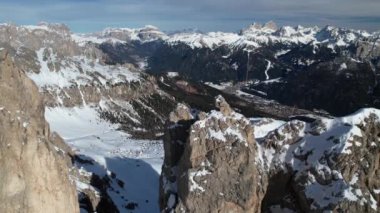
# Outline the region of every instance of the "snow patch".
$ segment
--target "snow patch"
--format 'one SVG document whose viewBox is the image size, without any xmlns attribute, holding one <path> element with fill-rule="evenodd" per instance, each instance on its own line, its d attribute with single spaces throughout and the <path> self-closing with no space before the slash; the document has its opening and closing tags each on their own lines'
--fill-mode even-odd
<svg viewBox="0 0 380 213">
<path fill-rule="evenodd" d="M 226 89 L 227 88 L 232 86 L 234 84 L 231 82 L 223 82 L 219 84 L 215 84 L 211 82 L 205 82 L 205 85 L 209 86 L 218 90 L 222 90 L 221 91 Z"/>
<path fill-rule="evenodd" d="M 270 78 L 268 74 L 268 72 L 272 65 L 271 61 L 270 61 L 266 59 L 265 59 L 267 62 L 268 63 L 265 71 L 264 71 L 266 76 L 266 80 L 269 80 Z"/>
<path fill-rule="evenodd" d="M 279 57 L 286 54 L 292 50 L 289 49 L 287 50 L 281 50 L 275 53 L 274 57 L 277 59 Z"/>
<path fill-rule="evenodd" d="M 49 122 L 51 130 L 59 133 L 67 144 L 80 156 L 90 160 L 95 164 L 85 164 L 81 165 L 86 172 L 98 174 L 100 177 L 107 176 L 112 172 L 116 174 L 116 178 L 124 182 L 124 187 L 120 187 L 116 182 L 112 182 L 112 187 L 120 193 L 108 189 L 108 192 L 115 203 L 119 210 L 124 211 L 125 200 L 120 197 L 123 197 L 139 204 L 139 208 L 134 212 L 159 212 L 159 207 L 156 201 L 158 197 L 159 179 L 164 153 L 161 141 L 138 140 L 131 139 L 127 133 L 118 130 L 118 125 L 112 124 L 99 118 L 96 106 L 88 105 L 84 107 L 64 108 L 65 107 L 50 108 L 46 108 L 45 113 L 46 120 Z M 78 190 L 89 186 L 76 181 Z M 147 199 L 150 203 L 145 203 Z"/>
<path fill-rule="evenodd" d="M 74 85 L 80 87 L 92 83 L 99 83 L 105 86 L 107 82 L 114 84 L 124 82 L 140 81 L 140 74 L 137 72 L 132 72 L 127 68 L 118 66 L 104 65 L 81 56 L 74 57 L 62 62 L 60 70 L 50 70 L 49 65 L 50 64 L 58 63 L 51 49 L 42 48 L 36 52 L 38 61 L 41 67 L 41 68 L 39 73 L 29 72 L 27 74 L 37 85 L 40 88 L 48 89 L 69 87 Z M 47 58 L 43 55 L 48 54 L 51 56 Z M 95 80 L 95 76 L 97 76 Z"/>
<path fill-rule="evenodd" d="M 252 124 L 254 127 L 254 135 L 256 139 L 262 138 L 264 137 L 270 132 L 278 128 L 286 123 L 285 121 L 271 119 L 269 118 L 251 118 L 250 120 Z"/>
<path fill-rule="evenodd" d="M 167 72 L 167 77 L 173 78 L 179 76 L 178 72 Z"/>
<path fill-rule="evenodd" d="M 348 69 L 347 68 L 347 67 L 346 63 L 342 63 L 340 66 L 339 71 L 344 70 Z"/>
</svg>

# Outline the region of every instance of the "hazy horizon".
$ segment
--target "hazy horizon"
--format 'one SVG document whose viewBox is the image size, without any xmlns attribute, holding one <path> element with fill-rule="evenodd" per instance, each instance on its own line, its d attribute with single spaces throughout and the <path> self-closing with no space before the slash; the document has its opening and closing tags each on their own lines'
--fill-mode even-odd
<svg viewBox="0 0 380 213">
<path fill-rule="evenodd" d="M 222 31 L 235 32 L 255 22 L 263 24 L 272 20 L 280 26 L 294 26 L 301 25 L 306 27 L 331 25 L 340 27 L 372 31 L 380 31 L 380 1 L 370 0 L 322 0 L 316 1 L 294 0 L 237 0 L 233 1 L 221 0 L 196 0 L 192 1 L 170 0 L 77 0 L 52 0 L 48 1 L 42 0 L 31 1 L 21 0 L 15 0 L 11 2 L 0 0 L 1 5 L 0 12 L 0 21 L 4 23 L 9 22 L 19 25 L 35 25 L 42 21 L 53 23 L 63 23 L 69 26 L 72 31 L 80 33 L 99 31 L 107 27 L 124 27 L 135 28 L 147 25 L 154 25 L 164 31 L 171 31 L 187 29 L 198 29 L 204 32 L 215 31 Z"/>
</svg>

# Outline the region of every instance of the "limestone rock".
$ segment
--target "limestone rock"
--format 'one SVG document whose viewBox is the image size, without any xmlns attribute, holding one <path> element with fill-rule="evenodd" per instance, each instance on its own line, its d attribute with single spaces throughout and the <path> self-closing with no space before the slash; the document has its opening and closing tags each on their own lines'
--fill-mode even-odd
<svg viewBox="0 0 380 213">
<path fill-rule="evenodd" d="M 267 147 L 261 149 L 262 159 L 270 161 L 263 163 L 267 165 L 269 179 L 267 192 L 263 202 L 263 211 L 268 211 L 279 206 L 296 211 L 307 212 L 322 212 L 326 211 L 343 212 L 378 212 L 380 200 L 378 188 L 379 189 L 380 129 L 380 111 L 376 109 L 363 109 L 351 115 L 340 118 L 324 118 L 311 123 L 307 123 L 299 121 L 291 121 L 271 132 L 262 140 L 261 145 Z"/>
<path fill-rule="evenodd" d="M 170 121 L 175 123 L 182 120 L 186 120 L 185 121 L 193 119 L 193 115 L 192 115 L 189 107 L 181 103 L 177 105 L 176 109 L 172 112 L 170 113 L 169 118 Z"/>
<path fill-rule="evenodd" d="M 232 110 L 229 105 L 221 95 L 217 96 L 216 99 L 215 104 L 216 106 L 224 116 L 229 116 L 232 112 Z"/>
<path fill-rule="evenodd" d="M 278 30 L 278 28 L 277 24 L 273 21 L 270 21 L 268 22 L 262 27 L 273 30 L 274 31 Z"/>
<path fill-rule="evenodd" d="M 5 212 L 9 213 L 16 212 L 58 212 L 71 212 L 75 213 L 79 211 L 76 192 L 74 183 L 69 180 L 68 169 L 64 159 L 58 156 L 53 144 L 48 125 L 44 118 L 44 106 L 37 88 L 31 80 L 27 79 L 24 73 L 15 67 L 6 50 L 0 51 L 0 108 L 0 212 Z"/>
<path fill-rule="evenodd" d="M 378 212 L 380 200 L 380 167 L 380 109 L 364 109 L 346 117 L 334 118 L 320 118 L 310 123 L 293 119 L 287 122 L 270 119 L 261 124 L 251 123 L 243 116 L 233 111 L 220 95 L 216 99 L 216 107 L 221 110 L 208 113 L 201 113 L 197 116 L 199 120 L 185 120 L 175 119 L 176 122 L 169 122 L 164 141 L 165 151 L 165 158 L 161 176 L 160 207 L 165 212 L 240 212 L 274 212 L 283 211 L 306 212 Z M 255 130 L 260 136 L 255 141 Z"/>
<path fill-rule="evenodd" d="M 253 135 L 253 128 L 245 117 L 233 111 L 223 97 L 219 96 L 216 99 L 216 105 L 221 111 L 212 111 L 205 116 L 201 116 L 202 120 L 187 122 L 179 119 L 176 123 L 171 123 L 164 142 L 165 146 L 165 158 L 161 180 L 161 190 L 160 199 L 161 209 L 166 212 L 173 210 L 177 212 L 196 212 L 200 210 L 204 212 L 260 212 L 262 199 L 265 191 L 265 182 L 263 182 L 261 165 L 255 163 L 257 148 Z"/>
</svg>

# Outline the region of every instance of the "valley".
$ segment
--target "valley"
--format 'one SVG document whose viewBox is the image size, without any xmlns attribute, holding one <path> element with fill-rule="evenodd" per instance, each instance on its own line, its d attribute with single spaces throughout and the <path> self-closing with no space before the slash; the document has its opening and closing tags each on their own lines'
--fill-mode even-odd
<svg viewBox="0 0 380 213">
<path fill-rule="evenodd" d="M 379 191 L 380 103 L 380 33 L 333 27 L 278 27 L 273 21 L 264 25 L 253 24 L 237 33 L 211 32 L 188 32 L 166 33 L 153 26 L 134 29 L 128 28 L 108 28 L 100 32 L 82 34 L 74 33 L 64 24 L 42 23 L 36 26 L 0 24 L 0 53 L 14 66 L 3 79 L 4 88 L 8 88 L 7 82 L 18 76 L 33 81 L 33 96 L 40 96 L 41 115 L 50 132 L 57 136 L 44 135 L 63 142 L 53 142 L 48 152 L 68 168 L 67 178 L 76 189 L 80 212 L 195 212 L 198 205 L 206 212 L 223 211 L 230 208 L 237 212 L 284 212 L 361 211 L 378 212 L 380 195 Z M 26 110 L 19 107 L 29 104 L 29 96 L 14 101 L 14 111 Z M 0 102 L 0 112 L 6 116 L 2 107 L 7 101 Z"/>
</svg>

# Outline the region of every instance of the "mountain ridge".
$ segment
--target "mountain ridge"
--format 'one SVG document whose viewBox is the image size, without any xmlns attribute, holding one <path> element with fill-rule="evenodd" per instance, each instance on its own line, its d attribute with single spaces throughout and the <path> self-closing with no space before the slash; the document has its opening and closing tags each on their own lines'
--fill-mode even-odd
<svg viewBox="0 0 380 213">
<path fill-rule="evenodd" d="M 340 114 L 347 114 L 362 108 L 378 107 L 380 102 L 379 72 L 380 68 L 380 52 L 377 35 L 331 27 L 318 29 L 282 27 L 277 29 L 273 22 L 264 26 L 256 24 L 239 33 L 214 32 L 210 33 L 186 32 L 168 36 L 153 26 L 135 29 L 123 28 L 119 29 L 109 28 L 102 32 L 83 35 L 72 33 L 66 25 L 43 23 L 39 26 L 0 25 L 0 49 L 8 51 L 8 56 L 21 71 L 37 85 L 45 108 L 45 116 L 53 130 L 57 131 L 67 144 L 68 148 L 56 148 L 56 152 L 65 156 L 74 174 L 70 176 L 77 186 L 81 210 L 101 212 L 107 210 L 113 212 L 135 211 L 139 212 L 158 211 L 158 205 L 155 201 L 158 197 L 158 178 L 164 154 L 168 154 L 162 141 L 166 136 L 167 118 L 181 118 L 181 113 L 169 114 L 179 102 L 188 107 L 189 113 L 186 118 L 197 119 L 196 115 L 210 123 L 222 123 L 198 132 L 200 136 L 209 134 L 229 143 L 230 135 L 221 134 L 219 130 L 231 124 L 234 129 L 240 129 L 239 118 L 224 122 L 223 116 L 213 109 L 220 108 L 226 113 L 232 111 L 250 118 L 250 122 L 262 126 L 253 131 L 259 136 L 248 134 L 260 142 L 267 136 L 268 145 L 284 150 L 290 155 L 283 143 L 283 137 L 289 139 L 285 143 L 292 143 L 307 134 L 304 143 L 310 144 L 310 139 Z M 215 106 L 213 97 L 222 94 L 232 107 L 222 101 Z M 372 131 L 364 129 L 369 138 L 373 138 Z M 272 148 L 264 147 L 263 153 L 273 152 Z M 269 207 L 270 200 L 264 198 L 264 206 Z M 338 128 L 349 129 L 341 121 Z M 208 117 L 199 111 L 212 111 Z M 173 196 L 165 197 L 173 204 Z M 285 131 L 293 131 L 290 138 Z M 241 207 L 227 202 L 227 206 Z M 243 119 L 242 124 L 246 125 L 248 119 Z M 297 184 L 296 179 L 286 179 Z M 266 128 L 274 131 L 269 135 Z M 192 180 L 196 181 L 200 177 L 194 176 Z M 264 161 L 261 169 L 267 168 Z M 233 134 L 240 140 L 240 134 Z M 297 194 L 304 199 L 305 194 Z M 282 161 L 278 164 L 289 165 Z M 149 176 L 140 175 L 148 172 Z M 306 125 L 307 129 L 299 128 Z"/>
</svg>

